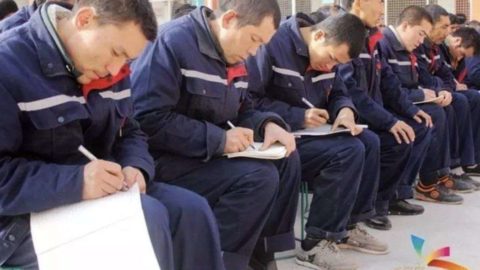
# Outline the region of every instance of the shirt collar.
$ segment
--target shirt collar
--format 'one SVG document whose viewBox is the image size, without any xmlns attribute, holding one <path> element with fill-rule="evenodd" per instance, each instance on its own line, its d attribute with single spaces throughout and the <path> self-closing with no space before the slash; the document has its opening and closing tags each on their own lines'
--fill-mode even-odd
<svg viewBox="0 0 480 270">
<path fill-rule="evenodd" d="M 295 48 L 297 54 L 305 57 L 309 57 L 308 47 L 301 33 L 300 28 L 307 27 L 311 26 L 315 24 L 313 20 L 307 15 L 302 13 L 298 13 L 295 15 L 290 17 L 285 23 L 288 27 L 289 31 L 289 34 L 293 41 Z"/>
<path fill-rule="evenodd" d="M 201 6 L 190 13 L 190 15 L 194 22 L 195 31 L 200 52 L 212 58 L 227 63 L 223 55 L 223 51 L 215 35 L 210 27 L 209 21 L 213 15 L 213 11 L 206 7 Z"/>
<path fill-rule="evenodd" d="M 406 49 L 399 35 L 394 26 L 390 25 L 384 30 L 384 34 L 385 36 L 390 42 L 393 46 L 393 48 L 397 51 L 406 51 Z"/>
</svg>

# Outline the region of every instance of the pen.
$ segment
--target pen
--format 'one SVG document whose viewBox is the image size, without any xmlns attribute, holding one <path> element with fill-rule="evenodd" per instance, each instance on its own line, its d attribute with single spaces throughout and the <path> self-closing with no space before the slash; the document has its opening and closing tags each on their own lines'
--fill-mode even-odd
<svg viewBox="0 0 480 270">
<path fill-rule="evenodd" d="M 307 98 L 302 97 L 302 102 L 308 106 L 310 108 L 315 108 L 315 106 L 306 99 Z"/>
<path fill-rule="evenodd" d="M 236 128 L 235 127 L 230 121 L 227 121 L 228 126 L 232 129 Z M 257 150 L 254 145 L 253 143 L 251 145 L 250 143 L 250 147 L 254 150 Z"/>
<path fill-rule="evenodd" d="M 94 161 L 99 159 L 92 153 L 82 145 L 81 144 L 78 148 L 79 151 L 86 157 L 91 161 Z M 128 190 L 128 186 L 125 181 L 123 186 L 122 191 L 126 191 Z M 136 175 L 135 178 L 136 180 Z"/>
</svg>

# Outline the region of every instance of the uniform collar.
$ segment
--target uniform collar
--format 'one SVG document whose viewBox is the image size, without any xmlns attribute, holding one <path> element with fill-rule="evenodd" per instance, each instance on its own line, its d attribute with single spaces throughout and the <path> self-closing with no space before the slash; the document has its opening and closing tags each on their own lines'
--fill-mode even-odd
<svg viewBox="0 0 480 270">
<path fill-rule="evenodd" d="M 308 47 L 301 33 L 300 28 L 305 27 L 311 26 L 315 24 L 313 20 L 307 15 L 302 13 L 298 13 L 295 15 L 290 17 L 285 23 L 289 30 L 289 35 L 292 39 L 295 47 L 295 50 L 297 54 L 305 57 L 309 57 Z"/>
<path fill-rule="evenodd" d="M 33 15 L 29 22 L 29 27 L 32 34 L 32 40 L 36 48 L 36 54 L 38 57 L 42 71 L 47 77 L 62 76 L 71 76 L 71 68 L 65 61 L 60 49 L 65 50 L 62 45 L 55 42 L 51 32 L 47 28 L 45 21 L 42 17 L 41 13 L 41 9 L 38 9 Z"/>
<path fill-rule="evenodd" d="M 398 33 L 395 28 L 391 25 L 386 28 L 385 29 L 383 33 L 385 37 L 393 47 L 394 50 L 397 51 L 406 51 L 406 49 L 402 42 Z"/>
<path fill-rule="evenodd" d="M 223 51 L 217 39 L 209 25 L 209 21 L 213 15 L 213 11 L 206 7 L 201 6 L 190 13 L 190 15 L 194 22 L 195 31 L 198 45 L 200 52 L 212 58 L 227 63 L 223 56 Z"/>
</svg>

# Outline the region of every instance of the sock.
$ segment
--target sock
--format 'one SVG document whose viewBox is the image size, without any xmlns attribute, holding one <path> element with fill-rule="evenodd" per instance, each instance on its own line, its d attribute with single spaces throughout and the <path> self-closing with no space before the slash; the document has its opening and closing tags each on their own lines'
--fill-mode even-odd
<svg viewBox="0 0 480 270">
<path fill-rule="evenodd" d="M 314 248 L 322 239 L 317 239 L 312 237 L 308 235 L 307 235 L 306 239 L 302 240 L 301 245 L 302 249 L 306 251 L 308 251 Z"/>
<path fill-rule="evenodd" d="M 459 176 L 465 173 L 462 168 L 463 167 L 458 167 L 451 169 L 451 174 L 453 174 Z"/>
</svg>

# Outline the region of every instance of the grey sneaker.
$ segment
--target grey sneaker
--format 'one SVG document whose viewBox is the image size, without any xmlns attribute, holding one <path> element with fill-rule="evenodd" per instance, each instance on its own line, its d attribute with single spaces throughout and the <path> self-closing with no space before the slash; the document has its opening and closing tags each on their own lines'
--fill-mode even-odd
<svg viewBox="0 0 480 270">
<path fill-rule="evenodd" d="M 375 254 L 380 255 L 389 253 L 388 245 L 380 241 L 370 234 L 363 228 L 357 226 L 353 229 L 348 231 L 347 238 L 343 242 L 338 245 L 339 248 L 344 249 L 350 249 L 365 253 L 371 254 Z"/>
<path fill-rule="evenodd" d="M 312 250 L 306 251 L 300 248 L 295 260 L 297 264 L 313 269 L 326 270 L 355 270 L 359 268 L 356 263 L 350 261 L 343 255 L 335 242 L 326 240 L 321 240 Z"/>
<path fill-rule="evenodd" d="M 440 181 L 440 184 L 442 184 L 449 189 L 450 189 L 457 193 L 469 193 L 473 192 L 477 188 L 472 184 L 468 183 L 461 178 L 461 176 L 454 175 L 452 174 L 446 179 Z"/>
<path fill-rule="evenodd" d="M 464 174 L 457 176 L 452 174 L 453 178 L 458 178 L 471 185 L 476 189 L 474 190 L 480 190 L 480 182 L 474 179 L 468 175 L 464 173 Z"/>
</svg>

